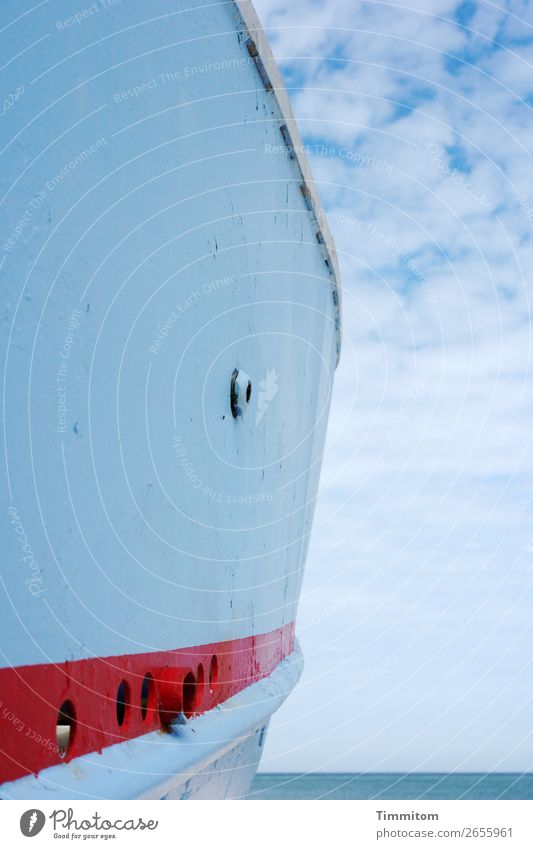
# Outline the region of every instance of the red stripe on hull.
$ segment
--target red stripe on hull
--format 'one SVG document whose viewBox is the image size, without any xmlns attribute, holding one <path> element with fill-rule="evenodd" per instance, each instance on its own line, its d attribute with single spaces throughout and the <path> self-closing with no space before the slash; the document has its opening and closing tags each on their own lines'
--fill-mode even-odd
<svg viewBox="0 0 533 849">
<path fill-rule="evenodd" d="M 190 716 L 209 710 L 251 684 L 270 674 L 282 659 L 294 650 L 294 622 L 267 634 L 208 645 L 175 650 L 0 669 L 0 782 L 12 780 L 105 747 L 164 727 L 181 711 Z M 57 729 L 59 709 L 66 704 L 63 722 L 67 723 L 67 713 L 73 714 L 70 737 L 66 754 L 59 751 Z"/>
</svg>

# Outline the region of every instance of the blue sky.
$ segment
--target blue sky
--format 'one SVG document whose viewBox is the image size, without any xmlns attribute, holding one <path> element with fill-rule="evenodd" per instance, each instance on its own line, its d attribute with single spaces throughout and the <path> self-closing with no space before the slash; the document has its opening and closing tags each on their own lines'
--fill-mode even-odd
<svg viewBox="0 0 533 849">
<path fill-rule="evenodd" d="M 338 249 L 344 285 L 344 350 L 336 381 L 320 497 L 299 614 L 299 633 L 307 665 L 300 686 L 274 719 L 262 770 L 384 771 L 405 770 L 533 770 L 533 542 L 531 269 L 533 265 L 533 6 L 518 0 L 506 3 L 412 0 L 408 3 L 349 0 L 256 0 L 256 6 L 282 69 Z"/>
</svg>

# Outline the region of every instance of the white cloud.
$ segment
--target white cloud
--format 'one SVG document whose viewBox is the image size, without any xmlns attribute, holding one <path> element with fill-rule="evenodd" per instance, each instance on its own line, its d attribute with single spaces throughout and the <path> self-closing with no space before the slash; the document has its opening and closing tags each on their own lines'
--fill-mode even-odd
<svg viewBox="0 0 533 849">
<path fill-rule="evenodd" d="M 308 666 L 302 687 L 275 719 L 263 769 L 496 769 L 506 748 L 505 769 L 529 769 L 533 762 L 528 710 L 518 712 L 516 723 L 502 727 L 501 714 L 511 714 L 529 695 L 524 629 L 529 626 L 533 494 L 531 280 L 533 233 L 533 192 L 530 181 L 533 140 L 533 22 L 531 4 L 513 0 L 507 10 L 478 1 L 470 18 L 461 18 L 459 2 L 335 2 L 257 0 L 256 4 L 286 75 L 303 135 L 311 146 L 319 142 L 335 149 L 333 155 L 313 151 L 312 166 L 337 242 L 344 283 L 344 352 L 337 375 L 320 498 L 300 609 L 300 623 L 319 621 L 302 631 Z M 430 621 L 435 627 L 392 667 L 347 696 L 344 681 L 373 672 L 417 628 Z M 474 734 L 464 732 L 465 716 L 478 718 Z M 341 148 L 358 155 L 356 162 L 341 155 Z"/>
</svg>

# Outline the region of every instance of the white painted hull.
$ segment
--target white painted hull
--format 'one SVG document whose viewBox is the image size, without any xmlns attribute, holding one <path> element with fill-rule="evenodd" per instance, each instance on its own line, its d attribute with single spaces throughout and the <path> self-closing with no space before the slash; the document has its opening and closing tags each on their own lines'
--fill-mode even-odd
<svg viewBox="0 0 533 849">
<path fill-rule="evenodd" d="M 8 0 L 0 13 L 10 43 L 3 88 L 19 92 L 6 115 L 10 134 L 0 178 L 3 241 L 0 272 L 7 302 L 0 337 L 4 375 L 2 486 L 5 614 L 0 625 L 0 684 L 13 694 L 2 707 L 0 772 L 14 795 L 13 776 L 37 795 L 49 770 L 84 770 L 96 751 L 102 765 L 111 749 L 128 750 L 182 710 L 199 722 L 270 674 L 293 647 L 294 623 L 319 480 L 333 375 L 339 353 L 339 302 L 335 254 L 299 145 L 299 139 L 281 83 L 249 3 L 181 3 L 103 2 L 89 16 L 77 18 L 68 0 L 36 6 L 17 20 L 18 3 Z M 235 774 L 227 784 L 198 771 L 188 789 L 178 779 L 168 793 L 232 794 L 248 784 L 255 767 L 257 727 L 212 761 Z M 57 722 L 72 730 L 67 754 L 53 749 Z M 70 792 L 99 795 L 89 778 Z M 218 690 L 208 679 L 214 661 L 219 664 Z M 148 719 L 142 693 L 147 679 L 151 687 Z M 245 379 L 238 406 L 229 390 Z M 36 771 L 38 779 L 18 777 Z"/>
</svg>

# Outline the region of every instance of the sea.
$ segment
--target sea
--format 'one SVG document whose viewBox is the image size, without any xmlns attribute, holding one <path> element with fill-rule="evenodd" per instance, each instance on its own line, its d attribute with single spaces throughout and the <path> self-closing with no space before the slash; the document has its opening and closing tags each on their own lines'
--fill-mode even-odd
<svg viewBox="0 0 533 849">
<path fill-rule="evenodd" d="M 498 799 L 517 800 L 533 800 L 533 773 L 307 773 L 258 773 L 255 778 L 247 799 L 280 800 L 312 800 L 325 799 L 346 800 L 397 799 L 418 800 L 494 800 Z"/>
</svg>

